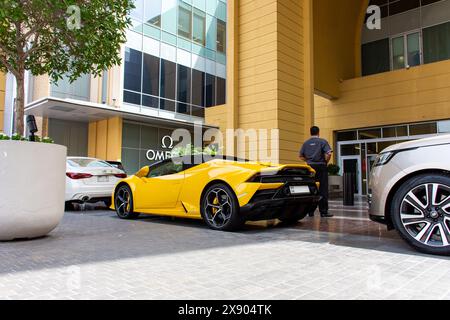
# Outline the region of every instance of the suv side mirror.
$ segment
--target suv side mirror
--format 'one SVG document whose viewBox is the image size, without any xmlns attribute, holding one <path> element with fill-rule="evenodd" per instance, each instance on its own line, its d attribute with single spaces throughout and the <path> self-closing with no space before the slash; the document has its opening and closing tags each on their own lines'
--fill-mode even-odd
<svg viewBox="0 0 450 320">
<path fill-rule="evenodd" d="M 144 167 L 138 171 L 135 175 L 136 176 L 139 178 L 142 178 L 147 177 L 150 171 L 150 167 L 148 166 L 146 166 Z"/>
</svg>

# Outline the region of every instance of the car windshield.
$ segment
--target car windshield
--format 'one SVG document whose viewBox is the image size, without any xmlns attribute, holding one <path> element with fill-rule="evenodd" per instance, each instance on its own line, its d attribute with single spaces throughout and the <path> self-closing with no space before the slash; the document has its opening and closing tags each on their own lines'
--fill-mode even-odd
<svg viewBox="0 0 450 320">
<path fill-rule="evenodd" d="M 107 162 L 95 159 L 68 159 L 67 161 L 70 166 L 73 167 L 79 167 L 81 168 L 94 167 L 109 168 L 114 167 L 107 163 Z"/>
</svg>

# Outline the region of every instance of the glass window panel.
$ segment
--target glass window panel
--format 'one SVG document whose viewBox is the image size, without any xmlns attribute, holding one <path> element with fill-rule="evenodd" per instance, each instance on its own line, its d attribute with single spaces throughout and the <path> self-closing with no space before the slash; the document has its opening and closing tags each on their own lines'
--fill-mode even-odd
<svg viewBox="0 0 450 320">
<path fill-rule="evenodd" d="M 193 32 L 193 41 L 204 46 L 205 46 L 206 42 L 205 29 L 206 28 L 205 13 L 202 12 L 198 10 L 194 9 Z"/>
<path fill-rule="evenodd" d="M 161 68 L 160 93 L 161 97 L 170 99 L 175 100 L 176 73 L 176 64 L 172 62 L 162 59 L 161 62 Z"/>
<path fill-rule="evenodd" d="M 159 83 L 160 59 L 158 58 L 144 53 L 143 79 L 143 93 L 145 93 L 156 96 L 159 96 Z"/>
<path fill-rule="evenodd" d="M 217 25 L 216 18 L 209 15 L 207 15 L 206 18 L 206 34 L 207 32 L 206 46 L 207 48 L 215 51 L 217 46 Z"/>
<path fill-rule="evenodd" d="M 161 30 L 156 27 L 150 25 L 146 25 L 146 23 L 143 28 L 143 34 L 146 36 L 159 40 L 161 39 Z"/>
<path fill-rule="evenodd" d="M 144 22 L 148 23 L 155 26 L 160 27 L 161 25 L 161 0 L 152 0 L 148 1 L 149 0 L 145 1 Z"/>
<path fill-rule="evenodd" d="M 140 126 L 130 123 L 124 122 L 123 125 L 122 134 L 122 138 L 123 142 L 122 143 L 124 148 L 139 148 L 140 134 Z"/>
<path fill-rule="evenodd" d="M 131 19 L 131 25 L 130 30 L 131 30 L 140 34 L 144 33 L 143 32 L 143 23 L 140 21 L 133 19 Z M 129 39 L 128 40 L 129 42 Z"/>
<path fill-rule="evenodd" d="M 217 78 L 217 91 L 216 104 L 218 105 L 222 105 L 226 103 L 226 80 L 222 78 L 218 77 Z"/>
<path fill-rule="evenodd" d="M 177 113 L 185 114 L 190 115 L 190 105 L 189 105 L 185 103 L 177 103 Z"/>
<path fill-rule="evenodd" d="M 124 88 L 130 90 L 140 92 L 141 90 L 142 61 L 142 53 L 134 49 L 126 48 L 125 51 L 125 55 L 124 78 Z"/>
<path fill-rule="evenodd" d="M 420 0 L 397 0 L 395 1 L 390 1 L 389 8 L 389 13 L 391 16 L 394 15 L 414 9 L 420 7 Z"/>
<path fill-rule="evenodd" d="M 177 86 L 178 94 L 177 92 L 178 101 L 188 103 L 192 102 L 191 101 L 190 97 L 191 87 L 191 73 L 190 68 L 180 65 L 178 65 Z"/>
<path fill-rule="evenodd" d="M 450 133 L 450 121 L 442 121 L 438 122 L 438 132 L 441 133 Z"/>
<path fill-rule="evenodd" d="M 450 22 L 447 23 L 424 29 L 423 33 L 424 63 L 430 63 L 450 59 Z"/>
<path fill-rule="evenodd" d="M 203 11 L 207 10 L 206 9 L 206 1 L 208 0 L 193 0 L 193 6 Z"/>
<path fill-rule="evenodd" d="M 141 128 L 141 132 L 140 147 L 142 149 L 148 150 L 149 149 L 159 149 L 158 136 L 158 129 L 153 127 L 142 125 L 144 126 L 138 126 Z"/>
<path fill-rule="evenodd" d="M 369 129 L 367 130 L 360 130 L 359 133 L 359 139 L 364 140 L 373 139 L 377 139 L 381 138 L 381 129 Z"/>
<path fill-rule="evenodd" d="M 202 107 L 192 106 L 192 108 L 191 115 L 194 116 L 202 118 L 206 117 L 205 116 L 205 109 Z"/>
<path fill-rule="evenodd" d="M 173 34 L 177 34 L 177 9 L 178 3 L 177 5 L 177 0 L 165 0 L 163 1 L 162 2 L 162 8 L 161 27 L 163 30 Z"/>
<path fill-rule="evenodd" d="M 140 151 L 137 149 L 130 149 L 122 148 L 122 160 L 121 158 L 124 167 L 127 174 L 133 174 L 137 172 L 140 168 L 139 155 Z"/>
<path fill-rule="evenodd" d="M 343 132 L 338 132 L 336 137 L 338 142 L 349 141 L 354 141 L 358 140 L 357 136 L 357 132 L 355 131 L 347 131 Z"/>
<path fill-rule="evenodd" d="M 408 65 L 411 67 L 417 66 L 421 64 L 420 49 L 420 34 L 418 33 L 413 33 L 415 34 L 411 34 L 407 35 L 407 39 L 408 61 Z"/>
<path fill-rule="evenodd" d="M 126 91 L 124 91 L 124 102 L 132 104 L 140 105 L 141 103 L 141 95 L 137 93 Z"/>
<path fill-rule="evenodd" d="M 162 32 L 162 41 L 175 46 L 177 45 L 177 38 L 176 36 L 166 32 Z"/>
<path fill-rule="evenodd" d="M 367 43 L 362 45 L 362 72 L 363 76 L 381 73 L 385 72 L 390 71 L 390 58 L 389 39 L 387 38 L 375 42 Z"/>
<path fill-rule="evenodd" d="M 404 37 L 402 36 L 392 39 L 393 62 L 393 69 L 396 70 L 405 68 L 405 62 Z"/>
<path fill-rule="evenodd" d="M 404 137 L 408 136 L 408 127 L 406 126 L 399 126 L 396 128 L 397 136 L 398 137 Z"/>
<path fill-rule="evenodd" d="M 216 0 L 206 0 L 206 11 L 209 15 L 214 16 L 216 16 L 217 7 L 218 5 L 218 1 Z"/>
<path fill-rule="evenodd" d="M 142 95 L 142 106 L 152 108 L 158 109 L 159 107 L 159 100 L 157 97 L 153 97 L 145 95 Z"/>
<path fill-rule="evenodd" d="M 341 156 L 347 156 L 356 155 L 360 155 L 360 153 L 361 149 L 360 144 L 356 144 L 352 145 L 342 145 L 341 148 Z"/>
<path fill-rule="evenodd" d="M 366 149 L 367 154 L 370 154 L 374 155 L 379 153 L 378 146 L 378 144 L 376 143 L 367 143 L 367 151 Z"/>
<path fill-rule="evenodd" d="M 186 38 L 191 39 L 192 35 L 191 36 L 192 24 L 192 7 L 180 1 L 179 5 L 178 18 L 178 35 L 182 36 Z"/>
<path fill-rule="evenodd" d="M 218 5 L 216 12 L 216 17 L 221 20 L 224 21 L 228 20 L 227 19 L 227 11 L 226 4 L 220 1 L 219 0 Z"/>
<path fill-rule="evenodd" d="M 217 51 L 220 52 L 225 53 L 226 51 L 226 23 L 220 20 L 217 20 Z"/>
<path fill-rule="evenodd" d="M 396 129 L 395 127 L 392 127 L 388 128 L 383 128 L 383 138 L 394 138 L 398 135 L 396 133 Z"/>
<path fill-rule="evenodd" d="M 141 22 L 142 22 L 143 18 L 144 4 L 144 0 L 134 0 L 133 2 L 135 7 L 131 12 L 130 14 L 131 18 L 135 19 Z"/>
<path fill-rule="evenodd" d="M 205 100 L 206 106 L 207 107 L 215 106 L 216 104 L 216 97 L 215 93 L 216 87 L 215 81 L 216 77 L 212 75 L 206 73 L 205 97 L 206 96 Z"/>
<path fill-rule="evenodd" d="M 166 111 L 175 112 L 175 102 L 173 101 L 162 99 L 160 101 L 160 109 Z"/>
<path fill-rule="evenodd" d="M 205 73 L 194 69 L 192 71 L 192 104 L 204 107 L 205 105 Z"/>
<path fill-rule="evenodd" d="M 437 132 L 437 123 L 424 123 L 426 124 L 422 124 L 410 125 L 410 136 L 423 135 L 432 134 L 436 134 Z"/>
</svg>

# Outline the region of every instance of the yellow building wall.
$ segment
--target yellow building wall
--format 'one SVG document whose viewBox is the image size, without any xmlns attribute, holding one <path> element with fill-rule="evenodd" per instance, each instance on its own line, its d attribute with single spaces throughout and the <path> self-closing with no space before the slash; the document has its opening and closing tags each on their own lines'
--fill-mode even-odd
<svg viewBox="0 0 450 320">
<path fill-rule="evenodd" d="M 314 66 L 315 88 L 317 91 L 326 96 L 336 98 L 340 96 L 339 87 L 340 81 L 354 78 L 360 76 L 361 72 L 361 34 L 366 10 L 370 0 L 313 0 L 314 34 Z"/>
<path fill-rule="evenodd" d="M 6 79 L 5 74 L 0 72 L 0 132 L 3 132 L 4 128 L 4 111 L 5 97 Z"/>
<path fill-rule="evenodd" d="M 88 146 L 88 156 L 111 161 L 121 161 L 122 135 L 122 118 L 118 117 L 108 119 L 89 123 Z"/>
<path fill-rule="evenodd" d="M 333 131 L 378 126 L 400 124 L 404 123 L 446 119 L 450 119 L 450 60 L 407 69 L 379 74 L 371 76 L 353 79 L 343 82 L 340 86 L 341 97 L 336 100 L 328 100 L 318 96 L 315 97 L 315 120 L 322 130 L 322 136 L 333 142 Z"/>
<path fill-rule="evenodd" d="M 312 123 L 312 72 L 310 60 L 312 59 L 312 30 L 311 26 L 312 0 L 293 1 L 289 0 L 230 0 L 228 4 L 228 65 L 227 76 L 228 82 L 227 105 L 207 109 L 206 114 L 206 123 L 218 125 L 223 129 L 263 130 L 279 129 L 279 139 L 272 141 L 269 134 L 268 139 L 262 139 L 259 150 L 263 150 L 279 145 L 279 162 L 298 162 L 298 150 L 305 137 L 305 128 Z M 247 148 L 246 155 L 253 159 L 251 148 Z M 252 137 L 248 142 L 255 141 Z M 224 123 L 226 118 L 226 128 Z"/>
</svg>

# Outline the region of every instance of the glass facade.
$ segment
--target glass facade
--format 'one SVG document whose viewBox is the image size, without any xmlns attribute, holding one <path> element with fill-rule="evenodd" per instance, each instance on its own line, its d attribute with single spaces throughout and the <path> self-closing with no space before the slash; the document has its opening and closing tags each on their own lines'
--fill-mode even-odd
<svg viewBox="0 0 450 320">
<path fill-rule="evenodd" d="M 450 10 L 449 0 L 371 0 L 369 5 L 377 5 L 381 7 L 382 23 L 382 30 L 372 31 L 364 30 L 363 42 L 361 50 L 362 54 L 362 75 L 365 76 L 393 70 L 397 70 L 429 63 L 450 59 L 450 14 L 442 12 Z"/>
<path fill-rule="evenodd" d="M 442 120 L 444 121 L 406 124 L 374 128 L 369 128 L 340 131 L 335 133 L 337 155 L 337 159 L 343 174 L 350 163 L 358 163 L 356 173 L 358 189 L 358 193 L 367 194 L 370 175 L 373 163 L 379 153 L 388 147 L 403 142 L 418 139 L 439 134 L 445 134 L 450 133 L 450 120 Z"/>
<path fill-rule="evenodd" d="M 226 16 L 227 12 L 225 0 L 138 0 L 134 2 L 136 7 L 131 14 L 133 25 L 132 29 L 128 33 L 124 61 L 124 102 L 128 104 L 137 105 L 143 108 L 151 108 L 200 118 L 204 117 L 204 108 L 226 104 Z"/>
</svg>

